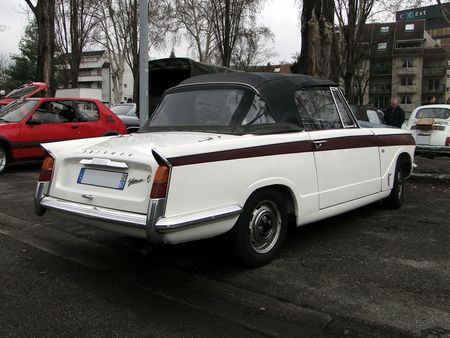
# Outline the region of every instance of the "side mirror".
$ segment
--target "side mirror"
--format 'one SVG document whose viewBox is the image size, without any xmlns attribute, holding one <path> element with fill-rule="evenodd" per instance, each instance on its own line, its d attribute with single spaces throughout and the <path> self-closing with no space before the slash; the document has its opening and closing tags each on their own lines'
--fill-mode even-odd
<svg viewBox="0 0 450 338">
<path fill-rule="evenodd" d="M 42 120 L 38 119 L 30 119 L 25 123 L 28 125 L 40 125 L 42 124 Z"/>
</svg>

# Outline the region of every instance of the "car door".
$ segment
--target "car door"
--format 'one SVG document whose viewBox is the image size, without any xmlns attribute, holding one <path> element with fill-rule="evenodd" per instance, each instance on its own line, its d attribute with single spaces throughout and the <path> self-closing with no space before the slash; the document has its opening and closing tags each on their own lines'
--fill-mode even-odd
<svg viewBox="0 0 450 338">
<path fill-rule="evenodd" d="M 100 115 L 99 110 L 95 102 L 91 101 L 74 101 L 74 105 L 77 116 L 77 138 L 86 138 L 93 137 L 102 136 L 106 131 L 100 122 Z"/>
<path fill-rule="evenodd" d="M 17 154 L 17 158 L 38 158 L 45 155 L 40 145 L 42 143 L 66 140 L 77 138 L 76 121 L 76 116 L 72 105 L 72 101 L 58 100 L 53 101 L 42 101 L 31 115 L 21 127 L 20 135 L 21 143 L 20 150 Z"/>
<path fill-rule="evenodd" d="M 302 122 L 309 134 L 314 147 L 314 157 L 316 166 L 319 195 L 319 208 L 323 209 L 374 194 L 381 191 L 380 164 L 377 139 L 370 129 L 358 127 L 338 89 L 325 87 L 303 88 L 296 93 L 296 100 Z"/>
</svg>

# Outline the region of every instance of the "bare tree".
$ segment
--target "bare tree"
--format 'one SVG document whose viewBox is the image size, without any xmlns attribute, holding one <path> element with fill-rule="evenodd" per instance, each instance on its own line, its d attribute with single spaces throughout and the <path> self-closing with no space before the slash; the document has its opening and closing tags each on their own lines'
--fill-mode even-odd
<svg viewBox="0 0 450 338">
<path fill-rule="evenodd" d="M 256 16 L 265 0 L 243 0 L 239 1 L 227 0 L 210 0 L 209 17 L 213 25 L 214 33 L 217 44 L 217 46 L 223 66 L 229 67 L 230 66 L 233 53 L 235 47 L 241 34 L 246 27 L 255 26 L 256 20 Z"/>
<path fill-rule="evenodd" d="M 91 35 L 98 22 L 96 14 L 99 9 L 101 2 L 93 0 L 56 0 L 56 10 L 58 19 L 56 22 L 56 32 L 57 44 L 61 57 L 62 61 L 66 64 L 70 65 L 70 81 L 73 88 L 78 88 L 78 82 L 79 70 L 83 52 L 85 48 L 90 41 Z"/>
<path fill-rule="evenodd" d="M 274 51 L 272 46 L 273 44 L 274 36 L 272 32 L 268 27 L 260 26 L 260 27 L 244 29 L 240 34 L 239 38 L 232 55 L 232 65 L 239 69 L 246 71 L 254 71 L 257 65 L 265 64 L 273 57 L 277 55 Z"/>
<path fill-rule="evenodd" d="M 54 71 L 55 33 L 55 0 L 37 0 L 34 2 L 31 0 L 24 0 L 33 13 L 36 19 L 38 30 L 38 40 L 37 71 L 37 78 L 49 84 L 50 90 L 46 95 L 51 95 L 54 91 L 53 75 Z"/>
<path fill-rule="evenodd" d="M 191 48 L 195 49 L 199 61 L 207 63 L 211 62 L 214 51 L 217 46 L 214 34 L 214 27 L 209 15 L 211 12 L 211 2 L 207 0 L 174 0 L 175 10 L 175 19 L 180 28 L 184 30 L 191 43 Z"/>
<path fill-rule="evenodd" d="M 0 89 L 4 89 L 9 77 L 8 76 L 7 72 L 10 66 L 10 59 L 7 55 L 3 54 L 0 54 Z"/>
<path fill-rule="evenodd" d="M 303 0 L 302 5 L 301 27 L 302 37 L 302 47 L 298 63 L 298 71 L 301 73 L 329 78 L 331 73 L 331 68 L 330 64 L 333 39 L 334 13 L 335 0 Z"/>
</svg>

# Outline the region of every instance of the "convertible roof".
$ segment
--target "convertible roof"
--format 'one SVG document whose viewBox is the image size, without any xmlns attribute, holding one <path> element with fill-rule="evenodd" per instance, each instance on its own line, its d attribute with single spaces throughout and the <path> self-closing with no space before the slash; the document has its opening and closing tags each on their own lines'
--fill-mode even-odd
<svg viewBox="0 0 450 338">
<path fill-rule="evenodd" d="M 299 89 L 311 87 L 321 87 L 338 86 L 335 82 L 329 80 L 306 75 L 294 74 L 266 73 L 257 73 L 236 72 L 232 73 L 210 74 L 197 76 L 187 79 L 174 88 L 175 92 L 179 88 L 188 85 L 226 84 L 240 84 L 252 87 L 259 93 L 267 105 L 271 114 L 279 117 L 283 116 L 283 120 L 290 120 L 298 114 L 296 105 L 294 99 L 294 93 Z"/>
</svg>

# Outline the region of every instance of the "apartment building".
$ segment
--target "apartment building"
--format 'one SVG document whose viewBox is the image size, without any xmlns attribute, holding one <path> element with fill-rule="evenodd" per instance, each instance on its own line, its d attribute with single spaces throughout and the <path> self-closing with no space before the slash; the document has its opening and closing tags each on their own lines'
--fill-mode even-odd
<svg viewBox="0 0 450 338">
<path fill-rule="evenodd" d="M 111 66 L 106 51 L 102 50 L 98 51 L 91 51 L 83 52 L 78 75 L 78 84 L 79 88 L 88 88 L 97 89 L 101 92 L 102 100 L 106 102 L 117 103 L 119 102 L 113 102 L 112 82 L 111 75 Z M 125 70 L 123 80 L 122 97 L 120 101 L 122 102 L 126 102 L 128 98 L 133 98 L 133 78 L 131 70 L 126 63 L 125 65 Z"/>
<path fill-rule="evenodd" d="M 446 82 L 447 52 L 425 31 L 425 19 L 385 23 L 366 24 L 360 48 L 366 48 L 367 57 L 362 64 L 369 65 L 369 81 L 368 102 L 376 107 L 384 108 L 389 104 L 391 96 L 398 96 L 402 107 L 409 112 L 432 96 L 436 96 L 441 103 L 446 100 Z"/>
</svg>

